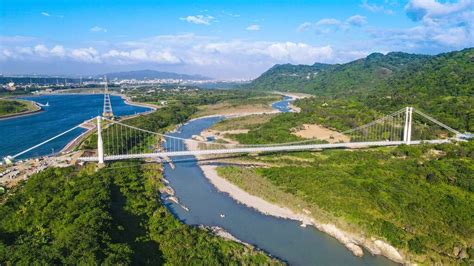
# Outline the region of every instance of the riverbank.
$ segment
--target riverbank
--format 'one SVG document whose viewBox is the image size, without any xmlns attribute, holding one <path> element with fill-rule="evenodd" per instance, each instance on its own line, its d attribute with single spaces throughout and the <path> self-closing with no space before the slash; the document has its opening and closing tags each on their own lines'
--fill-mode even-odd
<svg viewBox="0 0 474 266">
<path fill-rule="evenodd" d="M 239 176 L 239 183 L 234 183 L 237 178 L 224 177 L 218 173 L 218 166 L 199 164 L 208 180 L 220 191 L 227 194 L 232 198 L 238 202 L 254 209 L 264 214 L 282 218 L 300 221 L 302 228 L 310 225 L 327 234 L 333 237 L 341 243 L 356 256 L 360 257 L 364 255 L 364 249 L 368 251 L 371 255 L 382 255 L 395 262 L 400 263 L 407 263 L 399 252 L 393 247 L 384 241 L 372 237 L 368 237 L 362 233 L 358 233 L 353 229 L 350 231 L 342 229 L 335 223 L 330 222 L 334 217 L 328 218 L 328 215 L 319 209 L 295 198 L 293 195 L 283 192 L 261 177 L 255 175 L 249 176 L 248 171 L 246 173 L 248 180 L 244 180 Z M 295 203 L 298 207 L 293 206 L 289 203 Z M 281 203 L 281 201 L 287 202 L 287 205 Z"/>
<path fill-rule="evenodd" d="M 35 102 L 33 101 L 16 99 L 12 101 L 17 101 L 22 102 L 26 104 L 29 110 L 17 113 L 8 114 L 0 115 L 0 120 L 10 119 L 13 118 L 26 116 L 35 114 L 40 112 L 43 111 L 41 107 Z"/>
<path fill-rule="evenodd" d="M 379 255 L 384 256 L 393 261 L 399 263 L 407 263 L 397 249 L 383 241 L 372 237 L 368 238 L 362 233 L 355 233 L 344 230 L 333 223 L 320 221 L 315 218 L 309 210 L 302 208 L 302 212 L 297 212 L 291 209 L 287 206 L 283 206 L 276 203 L 272 203 L 258 195 L 252 194 L 233 183 L 227 179 L 219 175 L 217 171 L 217 166 L 208 164 L 207 160 L 205 165 L 202 161 L 198 163 L 204 175 L 215 188 L 219 191 L 227 194 L 236 201 L 246 206 L 254 209 L 263 214 L 285 219 L 300 221 L 302 227 L 311 226 L 333 237 L 347 248 L 355 256 L 360 257 L 364 255 L 364 248 L 372 255 Z M 186 144 L 189 150 L 198 149 L 198 143 L 194 142 L 187 142 Z M 205 156 L 197 156 L 198 159 L 205 159 Z"/>
<path fill-rule="evenodd" d="M 331 236 L 341 243 L 356 256 L 360 257 L 364 255 L 364 248 L 372 255 L 382 255 L 395 262 L 400 263 L 405 263 L 406 261 L 397 249 L 382 240 L 369 237 L 366 237 L 364 233 L 360 233 L 344 230 L 328 219 L 324 219 L 320 220 L 314 216 L 315 214 L 306 209 L 296 211 L 288 206 L 282 205 L 278 202 L 270 202 L 259 194 L 253 194 L 251 191 L 245 190 L 220 175 L 217 171 L 217 166 L 205 164 L 201 161 L 199 165 L 204 175 L 214 186 L 219 191 L 227 194 L 236 201 L 246 206 L 254 209 L 266 215 L 270 215 L 276 217 L 300 221 L 302 228 L 310 225 Z M 188 142 L 186 144 L 189 150 L 198 149 L 198 143 Z M 237 114 L 233 114 L 234 117 L 250 115 L 248 112 Z M 229 118 L 227 114 L 223 114 L 224 118 Z M 204 159 L 205 157 L 198 157 L 198 159 Z M 213 115 L 214 117 L 219 115 Z"/>
</svg>

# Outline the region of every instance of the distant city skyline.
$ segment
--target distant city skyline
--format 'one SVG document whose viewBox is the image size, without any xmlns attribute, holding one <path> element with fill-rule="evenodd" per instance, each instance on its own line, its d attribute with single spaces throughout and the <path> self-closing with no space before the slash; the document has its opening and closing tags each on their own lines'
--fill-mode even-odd
<svg viewBox="0 0 474 266">
<path fill-rule="evenodd" d="M 275 64 L 344 63 L 377 52 L 401 51 L 410 53 L 435 54 L 474 46 L 474 0 L 441 1 L 431 0 L 411 0 L 405 1 L 387 0 L 331 1 L 156 1 L 122 1 L 102 0 L 66 1 L 0 0 L 0 74 L 88 75 L 119 71 L 147 69 L 188 74 L 198 74 L 220 79 L 243 78 L 254 78 Z"/>
</svg>

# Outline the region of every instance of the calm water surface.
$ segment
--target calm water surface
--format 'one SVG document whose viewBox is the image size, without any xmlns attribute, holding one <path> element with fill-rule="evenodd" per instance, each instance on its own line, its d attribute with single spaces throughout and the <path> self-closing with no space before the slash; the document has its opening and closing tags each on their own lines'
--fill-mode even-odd
<svg viewBox="0 0 474 266">
<path fill-rule="evenodd" d="M 333 238 L 309 226 L 305 228 L 300 226 L 300 222 L 268 216 L 262 214 L 237 202 L 224 193 L 217 191 L 215 187 L 208 182 L 193 156 L 174 157 L 175 169 L 166 164 L 164 170 L 165 176 L 169 181 L 181 203 L 189 208 L 189 212 L 173 202 L 166 201 L 168 208 L 180 219 L 187 224 L 194 225 L 220 226 L 242 241 L 253 244 L 271 254 L 288 262 L 292 265 L 393 265 L 393 263 L 383 257 L 367 255 L 361 258 L 353 256 L 351 252 Z M 211 117 L 192 121 L 180 127 L 178 131 L 172 135 L 184 138 L 190 138 L 223 119 L 222 117 Z M 273 104 L 273 107 L 284 112 L 289 112 L 288 103 L 290 98 L 286 97 L 283 101 Z M 226 215 L 223 219 L 220 214 Z"/>
<path fill-rule="evenodd" d="M 103 94 L 95 95 L 52 95 L 22 98 L 45 104 L 49 102 L 49 107 L 43 107 L 44 111 L 34 114 L 26 116 L 0 120 L 0 158 L 9 155 L 13 155 L 39 143 L 77 125 L 86 120 L 101 114 L 103 106 Z M 47 144 L 21 156 L 19 159 L 46 155 L 60 150 L 72 140 L 86 130 L 79 128 L 63 136 L 52 141 Z M 149 110 L 149 108 L 127 105 L 119 96 L 111 96 L 112 103 L 114 114 L 120 116 L 144 112 Z"/>
</svg>

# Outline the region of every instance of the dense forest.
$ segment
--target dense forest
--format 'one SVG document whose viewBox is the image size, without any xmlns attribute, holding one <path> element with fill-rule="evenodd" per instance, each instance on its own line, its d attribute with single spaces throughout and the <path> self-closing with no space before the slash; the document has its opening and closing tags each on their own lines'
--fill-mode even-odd
<svg viewBox="0 0 474 266">
<path fill-rule="evenodd" d="M 266 167 L 242 169 L 236 166 L 226 166 L 218 170 L 221 175 L 261 196 L 266 195 L 268 199 L 284 206 L 294 208 L 302 205 L 311 210 L 316 220 L 320 220 L 324 217 L 332 217 L 322 222 L 333 222 L 347 229 L 374 235 L 385 240 L 403 251 L 408 251 L 410 260 L 430 264 L 441 263 L 445 264 L 460 263 L 469 264 L 474 256 L 473 242 L 474 230 L 474 141 L 455 144 L 411 146 L 354 151 L 339 151 L 329 150 L 315 153 L 307 152 L 288 154 L 274 154 L 258 157 L 248 157 L 247 159 L 265 163 Z M 279 195 L 278 189 L 299 199 L 293 201 L 283 194 Z M 259 177 L 271 182 L 259 186 Z"/>
<path fill-rule="evenodd" d="M 184 265 L 192 263 L 207 265 L 238 264 L 274 264 L 278 263 L 261 252 L 246 246 L 214 236 L 206 230 L 185 225 L 178 221 L 161 203 L 159 195 L 160 181 L 160 171 L 156 165 L 144 165 L 138 162 L 113 163 L 97 172 L 91 166 L 83 168 L 51 168 L 32 177 L 25 184 L 9 194 L 6 202 L 0 206 L 0 263 L 23 264 L 73 264 L 170 265 Z"/>
</svg>

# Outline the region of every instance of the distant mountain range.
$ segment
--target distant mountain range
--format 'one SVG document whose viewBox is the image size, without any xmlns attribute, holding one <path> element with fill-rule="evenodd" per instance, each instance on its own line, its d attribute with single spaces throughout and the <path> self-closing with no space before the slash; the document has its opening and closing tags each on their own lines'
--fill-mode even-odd
<svg viewBox="0 0 474 266">
<path fill-rule="evenodd" d="M 212 78 L 200 75 L 193 75 L 181 74 L 169 72 L 164 72 L 152 70 L 138 70 L 136 71 L 117 72 L 109 73 L 105 74 L 109 80 L 118 79 L 135 79 L 139 80 L 152 79 L 173 79 L 194 80 L 212 80 Z"/>
</svg>

